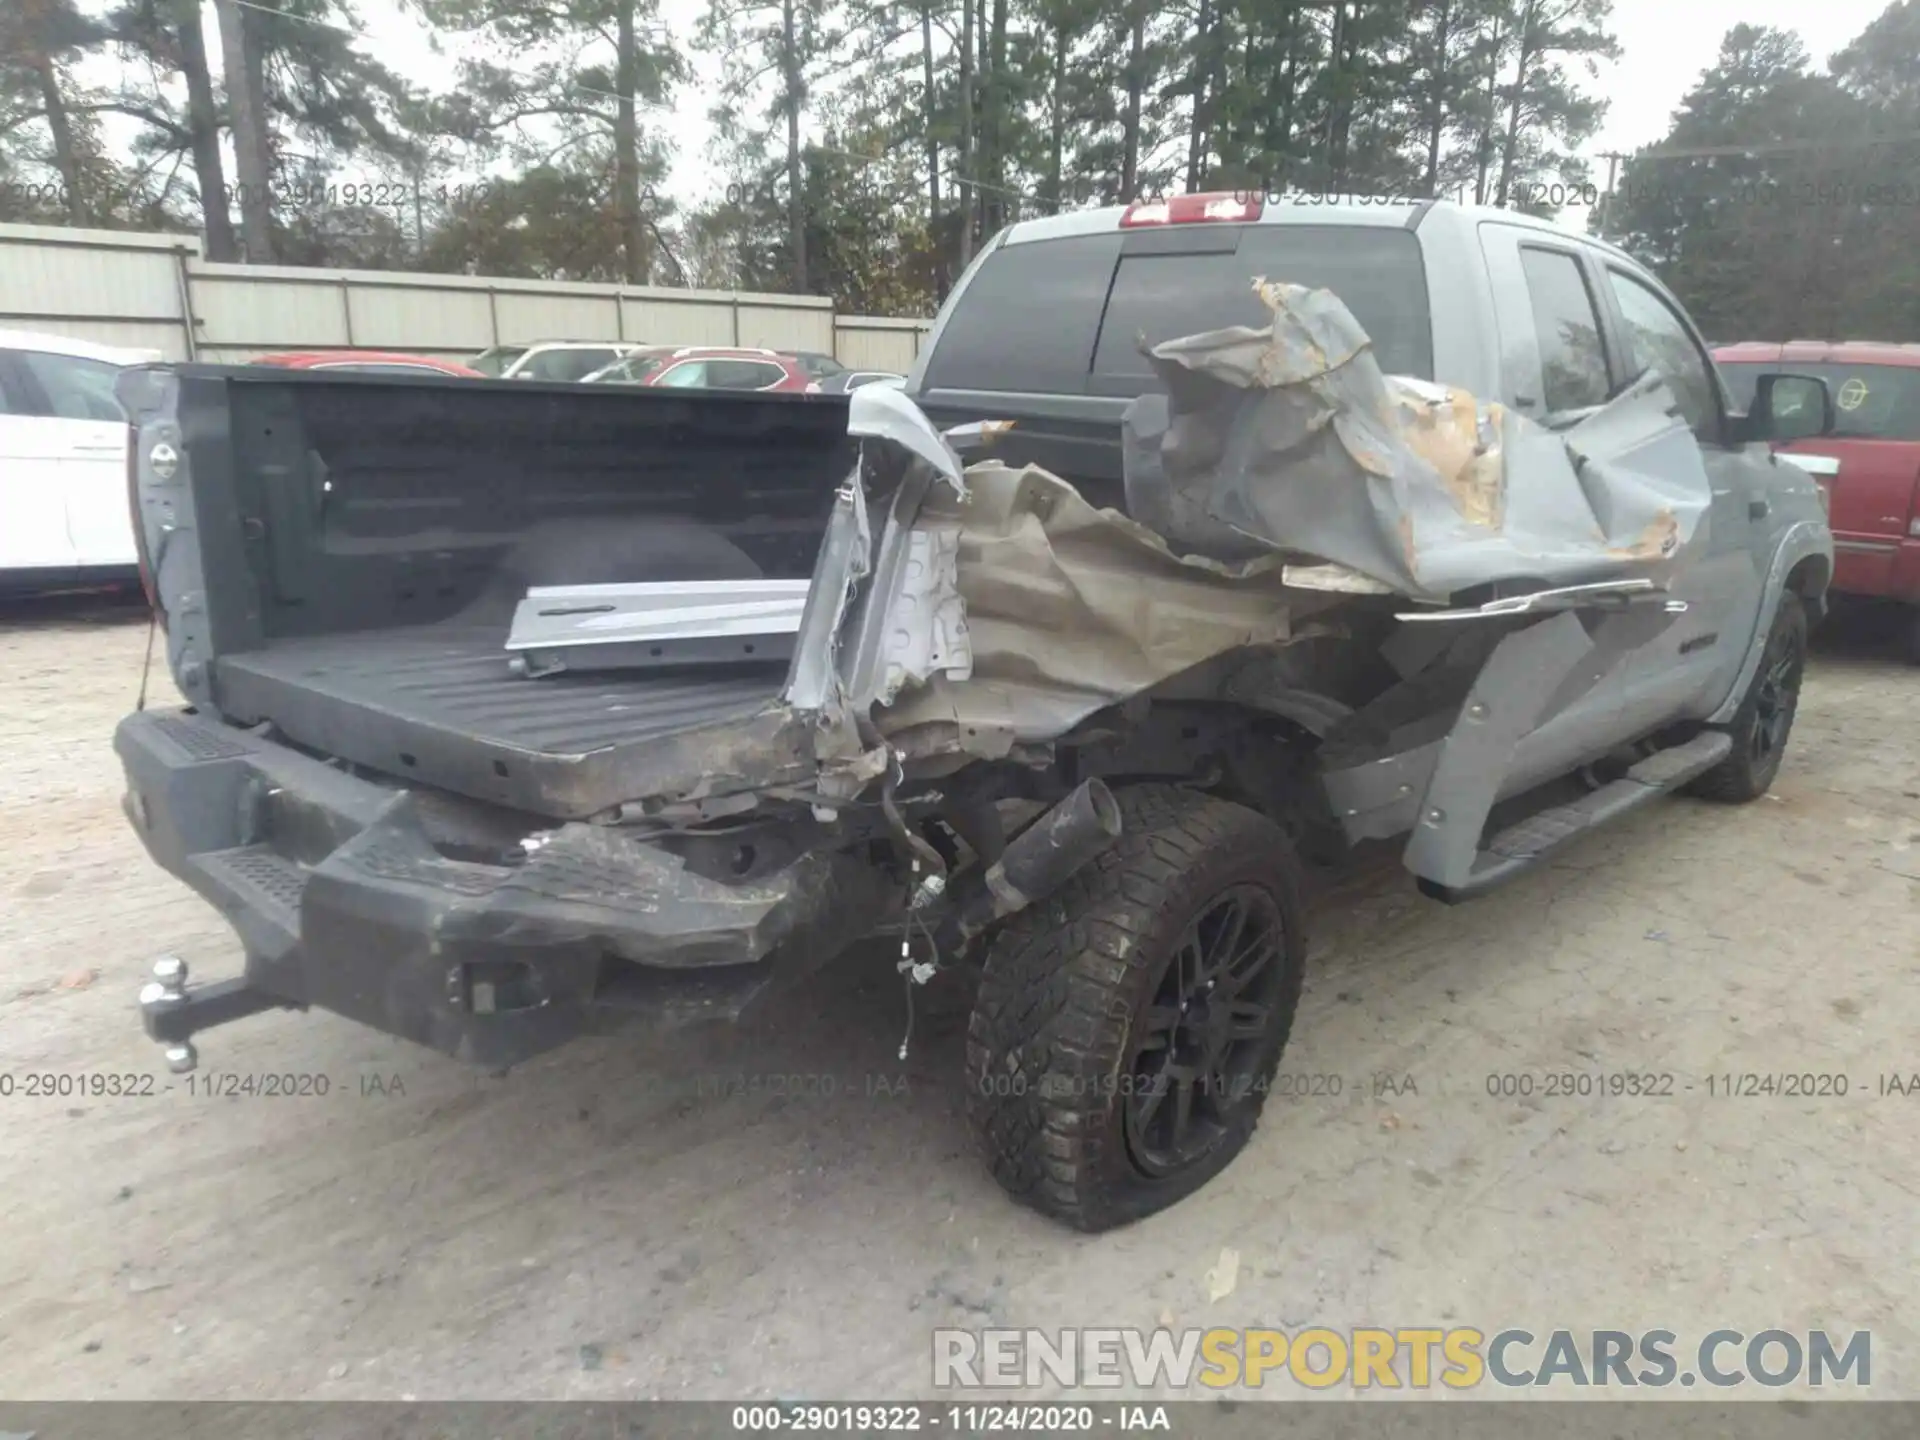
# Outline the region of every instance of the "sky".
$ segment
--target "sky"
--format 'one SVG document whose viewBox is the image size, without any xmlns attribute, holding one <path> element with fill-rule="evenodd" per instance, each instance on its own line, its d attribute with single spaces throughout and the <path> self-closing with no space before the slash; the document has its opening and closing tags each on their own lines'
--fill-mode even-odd
<svg viewBox="0 0 1920 1440">
<path fill-rule="evenodd" d="M 1888 8 L 1889 0 L 1615 0 L 1613 30 L 1624 52 L 1620 61 L 1603 66 L 1594 90 L 1612 101 L 1605 124 L 1585 153 L 1627 152 L 1665 136 L 1672 113 L 1699 75 L 1715 62 L 1722 36 L 1737 22 L 1796 31 L 1819 68 Z M 1604 182 L 1605 166 L 1596 166 L 1596 178 Z"/>
<path fill-rule="evenodd" d="M 1819 66 L 1885 9 L 1889 0 L 1614 0 L 1613 29 L 1624 51 L 1620 60 L 1603 65 L 1592 89 L 1611 100 L 1604 127 L 1582 151 L 1593 158 L 1607 151 L 1627 152 L 1663 137 L 1673 111 L 1702 71 L 1713 64 L 1724 32 L 1741 21 L 1796 30 Z M 644 122 L 664 128 L 675 152 L 667 193 L 686 210 L 718 196 L 728 179 L 708 152 L 714 135 L 705 115 L 719 82 L 716 60 L 694 53 L 695 82 L 683 86 L 673 111 L 645 113 Z M 449 55 L 436 52 L 427 29 L 395 0 L 354 0 L 364 32 L 375 53 L 395 69 L 425 85 L 442 84 L 453 63 Z M 659 0 L 663 27 L 690 40 L 709 0 Z M 211 61 L 219 65 L 218 31 L 210 2 L 203 9 Z M 1606 163 L 1596 159 L 1591 174 L 1604 184 Z"/>
<path fill-rule="evenodd" d="M 1667 132 L 1671 114 L 1702 72 L 1714 63 L 1724 33 L 1738 22 L 1797 30 L 1818 66 L 1848 43 L 1888 6 L 1886 0 L 1642 0 L 1615 0 L 1613 29 L 1623 48 L 1622 60 L 1603 65 L 1593 88 L 1612 102 L 1604 126 L 1584 153 L 1625 152 L 1655 141 Z M 710 61 L 696 85 L 684 87 L 686 98 L 673 114 L 651 116 L 653 123 L 664 125 L 674 142 L 675 160 L 668 192 L 685 207 L 713 197 L 726 183 L 707 154 L 713 128 L 705 121 L 706 95 L 718 86 Z M 394 0 L 356 0 L 368 29 L 383 38 L 381 50 L 399 68 L 424 76 L 430 52 L 420 28 L 401 15 Z M 707 0 L 661 0 L 661 20 L 673 33 L 691 35 Z M 1594 165 L 1594 178 L 1604 183 L 1604 162 Z M 418 55 L 423 65 L 416 70 L 408 58 Z"/>
</svg>

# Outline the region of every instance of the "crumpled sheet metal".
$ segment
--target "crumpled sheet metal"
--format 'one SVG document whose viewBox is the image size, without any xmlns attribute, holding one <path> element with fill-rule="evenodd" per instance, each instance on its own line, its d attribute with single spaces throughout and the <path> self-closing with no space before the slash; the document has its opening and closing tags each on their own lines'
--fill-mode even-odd
<svg viewBox="0 0 1920 1440">
<path fill-rule="evenodd" d="M 968 468 L 964 498 L 942 486 L 930 493 L 917 524 L 937 529 L 957 520 L 956 579 L 971 643 L 972 671 L 965 680 L 938 674 L 873 712 L 880 730 L 907 754 L 926 755 L 957 749 L 988 758 L 1007 754 L 1013 745 L 1050 742 L 1087 717 L 1231 649 L 1291 641 L 1302 611 L 1335 602 L 1286 590 L 1278 555 L 1235 563 L 1175 555 L 1160 536 L 1115 511 L 1094 509 L 1069 483 L 1037 467 L 1013 468 L 992 460 Z"/>
<path fill-rule="evenodd" d="M 1163 342 L 1149 353 L 1168 394 L 1135 401 L 1124 429 L 1129 507 L 1185 549 L 1242 559 L 1265 549 L 1300 553 L 1353 569 L 1409 597 L 1443 601 L 1461 589 L 1504 580 L 1561 584 L 1631 573 L 1659 576 L 1693 539 L 1712 496 L 1700 451 L 1663 382 L 1651 372 L 1610 403 L 1564 431 L 1554 431 L 1463 391 L 1381 372 L 1364 330 L 1334 293 L 1262 279 L 1254 285 L 1274 316 L 1266 329 L 1239 327 Z"/>
</svg>

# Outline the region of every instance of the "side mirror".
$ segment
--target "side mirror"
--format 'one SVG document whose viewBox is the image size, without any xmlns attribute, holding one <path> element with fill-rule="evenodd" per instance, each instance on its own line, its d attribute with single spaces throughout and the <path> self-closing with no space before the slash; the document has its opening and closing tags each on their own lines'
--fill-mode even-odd
<svg viewBox="0 0 1920 1440">
<path fill-rule="evenodd" d="M 1784 372 L 1769 372 L 1757 377 L 1750 418 L 1754 439 L 1781 442 L 1829 435 L 1835 430 L 1837 421 L 1834 397 L 1826 381 L 1818 377 Z"/>
</svg>

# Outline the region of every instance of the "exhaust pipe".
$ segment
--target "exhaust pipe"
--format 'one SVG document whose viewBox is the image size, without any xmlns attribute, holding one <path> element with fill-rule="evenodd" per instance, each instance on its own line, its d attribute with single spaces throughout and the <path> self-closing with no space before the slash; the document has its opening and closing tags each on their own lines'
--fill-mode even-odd
<svg viewBox="0 0 1920 1440">
<path fill-rule="evenodd" d="M 1112 792 L 1099 778 L 1088 779 L 1010 842 L 999 859 L 971 880 L 964 896 L 957 896 L 942 936 L 942 952 L 958 953 L 989 926 L 1052 894 L 1083 866 L 1110 848 L 1122 834 L 1122 816 Z"/>
</svg>

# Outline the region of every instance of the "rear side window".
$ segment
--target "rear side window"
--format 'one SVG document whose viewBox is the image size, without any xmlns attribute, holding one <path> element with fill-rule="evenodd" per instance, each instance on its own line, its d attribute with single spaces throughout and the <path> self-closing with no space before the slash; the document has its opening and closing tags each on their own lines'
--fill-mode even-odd
<svg viewBox="0 0 1920 1440">
<path fill-rule="evenodd" d="M 785 378 L 785 372 L 779 365 L 768 362 L 739 360 L 715 360 L 709 362 L 707 383 L 716 388 L 739 390 L 756 390 L 776 385 Z"/>
<path fill-rule="evenodd" d="M 1522 245 L 1519 254 L 1530 298 L 1542 365 L 1545 407 L 1551 413 L 1571 411 L 1605 404 L 1611 389 L 1598 312 L 1576 257 L 1564 251 Z"/>
<path fill-rule="evenodd" d="M 1257 277 L 1334 290 L 1372 338 L 1376 358 L 1387 372 L 1431 378 L 1432 354 L 1428 300 L 1419 243 L 1409 231 L 1376 227 L 1294 225 L 1240 226 L 1236 246 L 1219 226 L 1194 227 L 1190 251 L 1176 229 L 1120 232 L 1006 246 L 989 256 L 948 317 L 924 377 L 924 387 L 1068 394 L 1138 392 L 1153 388 L 1153 373 L 1142 349 L 1166 340 L 1236 325 L 1263 327 L 1271 317 L 1251 287 Z"/>
<path fill-rule="evenodd" d="M 680 388 L 698 388 L 708 385 L 707 371 L 709 361 L 691 360 L 675 366 L 660 376 L 654 383 L 658 386 Z"/>
</svg>

